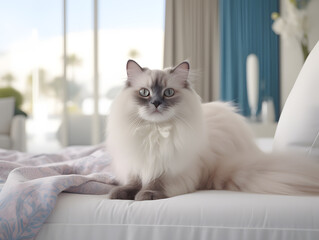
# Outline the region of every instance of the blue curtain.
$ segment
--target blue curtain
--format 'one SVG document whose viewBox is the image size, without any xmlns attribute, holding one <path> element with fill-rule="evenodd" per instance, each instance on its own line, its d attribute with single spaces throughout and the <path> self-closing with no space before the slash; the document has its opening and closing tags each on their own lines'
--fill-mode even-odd
<svg viewBox="0 0 319 240">
<path fill-rule="evenodd" d="M 222 100 L 235 102 L 244 116 L 250 116 L 250 111 L 247 98 L 246 77 L 246 59 L 248 55 L 252 53 L 256 54 L 259 60 L 259 71 L 260 76 L 259 81 L 259 112 L 262 100 L 271 97 L 274 103 L 276 119 L 278 120 L 280 108 L 279 87 L 279 47 L 278 36 L 272 31 L 271 26 L 273 21 L 271 18 L 271 12 L 279 12 L 279 4 L 278 0 L 219 0 L 220 24 L 221 66 L 221 96 Z"/>
</svg>

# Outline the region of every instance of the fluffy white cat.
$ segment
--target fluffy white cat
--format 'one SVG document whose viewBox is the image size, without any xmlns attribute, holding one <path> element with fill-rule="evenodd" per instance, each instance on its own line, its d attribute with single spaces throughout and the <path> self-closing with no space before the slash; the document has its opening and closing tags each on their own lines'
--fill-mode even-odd
<svg viewBox="0 0 319 240">
<path fill-rule="evenodd" d="M 110 198 L 115 199 L 124 199 L 147 200 L 164 198 L 195 191 L 201 189 L 221 189 L 262 193 L 291 194 L 319 194 L 319 164 L 309 159 L 303 159 L 293 156 L 277 154 L 265 154 L 255 145 L 253 137 L 243 118 L 227 103 L 217 102 L 202 104 L 200 98 L 192 87 L 189 78 L 189 62 L 183 62 L 175 67 L 162 70 L 152 70 L 140 67 L 135 61 L 129 60 L 127 64 L 127 78 L 126 86 L 117 97 L 112 105 L 107 127 L 107 148 L 113 157 L 112 164 L 120 185 L 111 191 Z"/>
</svg>

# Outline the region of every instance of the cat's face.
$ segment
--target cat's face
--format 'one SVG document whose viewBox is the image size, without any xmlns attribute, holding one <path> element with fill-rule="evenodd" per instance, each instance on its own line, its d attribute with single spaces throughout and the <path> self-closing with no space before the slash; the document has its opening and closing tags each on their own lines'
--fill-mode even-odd
<svg viewBox="0 0 319 240">
<path fill-rule="evenodd" d="M 153 122 L 163 122 L 169 120 L 175 116 L 183 97 L 183 91 L 187 90 L 189 86 L 187 79 L 188 78 L 189 64 L 184 62 L 174 68 L 165 70 L 150 70 L 146 68 L 141 68 L 134 60 L 129 60 L 127 64 L 127 76 L 128 74 L 127 86 L 131 91 L 133 96 L 132 97 L 137 106 L 139 116 L 145 120 Z"/>
</svg>

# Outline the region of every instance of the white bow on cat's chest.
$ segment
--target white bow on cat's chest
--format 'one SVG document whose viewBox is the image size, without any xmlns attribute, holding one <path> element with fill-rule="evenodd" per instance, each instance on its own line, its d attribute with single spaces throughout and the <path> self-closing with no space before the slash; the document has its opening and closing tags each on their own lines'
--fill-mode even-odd
<svg viewBox="0 0 319 240">
<path fill-rule="evenodd" d="M 155 138 L 157 139 L 158 137 L 167 138 L 169 137 L 172 129 L 172 126 L 170 125 L 148 124 L 149 125 L 144 125 L 136 128 L 134 132 L 134 135 L 138 133 L 139 137 L 144 137 L 151 141 L 156 139 L 153 138 Z"/>
</svg>

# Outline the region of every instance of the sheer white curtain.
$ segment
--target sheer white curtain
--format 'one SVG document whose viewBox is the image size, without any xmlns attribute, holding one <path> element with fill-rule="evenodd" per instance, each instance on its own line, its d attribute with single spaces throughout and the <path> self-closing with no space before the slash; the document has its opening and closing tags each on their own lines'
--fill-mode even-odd
<svg viewBox="0 0 319 240">
<path fill-rule="evenodd" d="M 191 69 L 198 73 L 199 77 L 195 83 L 195 88 L 205 102 L 219 99 L 219 33 L 218 10 L 218 0 L 166 0 L 165 29 L 164 52 L 164 67 L 173 66 L 186 59 L 190 61 L 191 65 Z"/>
</svg>

